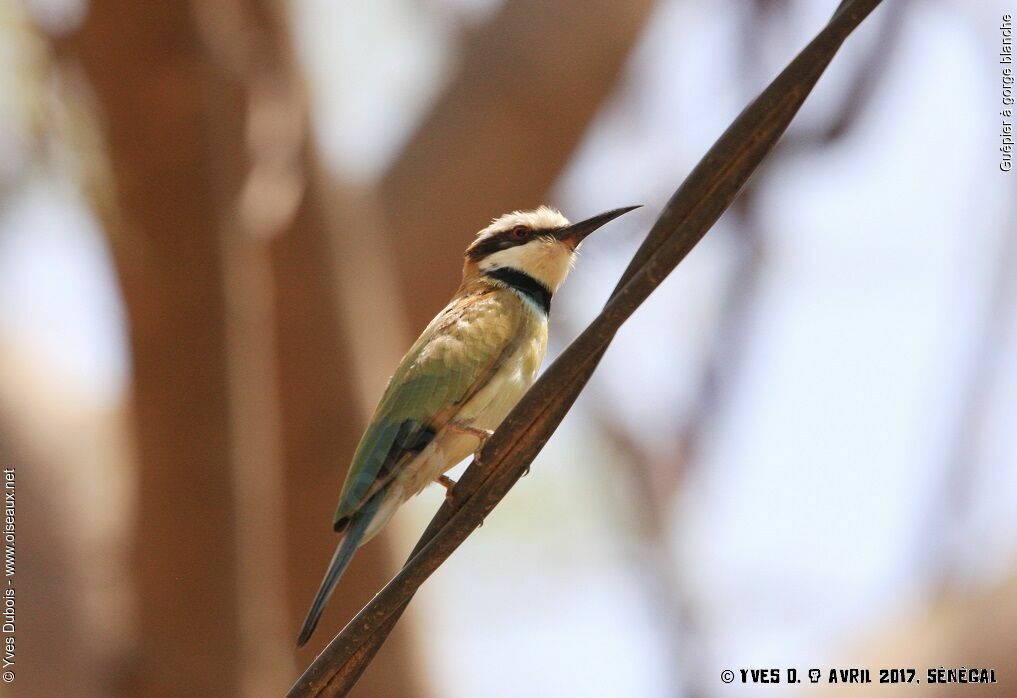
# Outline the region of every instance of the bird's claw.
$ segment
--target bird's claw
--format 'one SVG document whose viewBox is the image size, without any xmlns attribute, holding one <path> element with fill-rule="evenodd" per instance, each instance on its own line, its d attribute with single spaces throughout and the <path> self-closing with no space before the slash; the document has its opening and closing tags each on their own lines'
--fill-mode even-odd
<svg viewBox="0 0 1017 698">
<path fill-rule="evenodd" d="M 452 421 L 448 423 L 448 427 L 455 431 L 465 434 L 473 436 L 480 441 L 480 445 L 478 451 L 482 450 L 488 439 L 493 434 L 492 430 L 476 427 L 456 421 Z"/>
<path fill-rule="evenodd" d="M 473 436 L 480 442 L 478 447 L 473 454 L 474 463 L 479 467 L 483 466 L 480 456 L 487 441 L 494 433 L 492 430 L 479 428 L 456 421 L 452 421 L 447 425 L 453 430 L 465 434 Z"/>
</svg>

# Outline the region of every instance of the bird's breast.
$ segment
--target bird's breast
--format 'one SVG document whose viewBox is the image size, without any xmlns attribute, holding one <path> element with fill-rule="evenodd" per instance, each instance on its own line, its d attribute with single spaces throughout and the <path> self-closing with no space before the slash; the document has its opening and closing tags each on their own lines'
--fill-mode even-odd
<svg viewBox="0 0 1017 698">
<path fill-rule="evenodd" d="M 476 427 L 493 430 L 499 426 L 502 421 L 534 382 L 546 350 L 546 330 L 521 341 L 519 346 L 514 352 L 495 372 L 488 381 L 463 407 L 457 416 L 457 420 L 467 422 Z"/>
</svg>

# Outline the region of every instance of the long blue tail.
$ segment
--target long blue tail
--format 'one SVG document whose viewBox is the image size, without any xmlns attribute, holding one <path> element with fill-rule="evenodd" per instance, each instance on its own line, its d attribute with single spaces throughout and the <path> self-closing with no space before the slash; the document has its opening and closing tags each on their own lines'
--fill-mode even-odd
<svg viewBox="0 0 1017 698">
<path fill-rule="evenodd" d="M 304 646 L 310 638 L 338 581 L 351 561 L 367 529 L 378 510 L 385 493 L 383 489 L 379 492 L 351 517 L 350 523 L 339 543 L 301 629 L 297 642 L 298 647 Z"/>
</svg>

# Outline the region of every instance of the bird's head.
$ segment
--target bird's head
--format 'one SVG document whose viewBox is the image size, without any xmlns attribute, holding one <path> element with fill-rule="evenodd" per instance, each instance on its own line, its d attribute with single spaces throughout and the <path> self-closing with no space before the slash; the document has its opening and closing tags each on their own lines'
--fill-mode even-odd
<svg viewBox="0 0 1017 698">
<path fill-rule="evenodd" d="M 499 217 L 478 233 L 476 240 L 467 248 L 464 275 L 483 274 L 498 269 L 510 269 L 530 276 L 552 293 L 556 291 L 573 265 L 577 248 L 584 238 L 606 223 L 639 206 L 632 206 L 616 209 L 573 224 L 557 210 L 545 205 L 531 211 L 516 211 Z"/>
</svg>

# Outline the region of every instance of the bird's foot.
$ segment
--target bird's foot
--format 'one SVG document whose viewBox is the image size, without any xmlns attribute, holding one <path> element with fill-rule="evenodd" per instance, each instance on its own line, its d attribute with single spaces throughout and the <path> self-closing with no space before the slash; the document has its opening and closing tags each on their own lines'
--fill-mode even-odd
<svg viewBox="0 0 1017 698">
<path fill-rule="evenodd" d="M 449 477 L 443 474 L 436 479 L 436 482 L 446 488 L 446 492 L 445 497 L 446 501 L 450 506 L 452 503 L 453 493 L 453 489 L 457 483 Z"/>
<path fill-rule="evenodd" d="M 465 434 L 473 436 L 479 440 L 479 445 L 474 454 L 474 461 L 478 466 L 482 466 L 480 455 L 487 441 L 494 433 L 492 430 L 479 428 L 456 421 L 452 421 L 447 425 L 453 430 Z"/>
<path fill-rule="evenodd" d="M 480 441 L 480 447 L 478 450 L 482 449 L 488 438 L 493 434 L 492 430 L 476 427 L 456 421 L 450 421 L 447 426 L 454 431 L 473 436 Z"/>
</svg>

